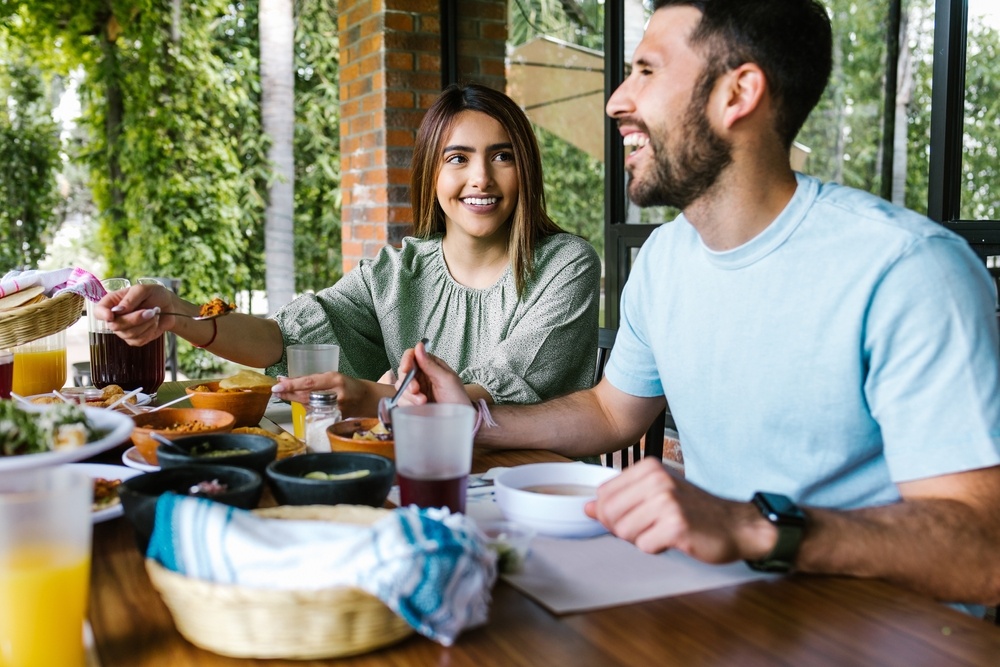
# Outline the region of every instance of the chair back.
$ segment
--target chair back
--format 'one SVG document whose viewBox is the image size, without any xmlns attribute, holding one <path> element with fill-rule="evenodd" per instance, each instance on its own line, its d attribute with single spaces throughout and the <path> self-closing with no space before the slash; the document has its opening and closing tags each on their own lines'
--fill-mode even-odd
<svg viewBox="0 0 1000 667">
<path fill-rule="evenodd" d="M 642 439 L 618 451 L 606 453 L 601 456 L 602 463 L 606 466 L 623 469 L 637 462 L 644 456 L 654 456 L 659 459 L 663 460 L 664 438 L 669 413 L 665 409 L 658 414 Z M 608 360 L 616 338 L 616 329 L 599 328 L 598 349 L 594 380 L 595 385 L 603 378 L 605 366 Z M 670 418 L 670 424 L 673 429 L 673 420 Z"/>
</svg>

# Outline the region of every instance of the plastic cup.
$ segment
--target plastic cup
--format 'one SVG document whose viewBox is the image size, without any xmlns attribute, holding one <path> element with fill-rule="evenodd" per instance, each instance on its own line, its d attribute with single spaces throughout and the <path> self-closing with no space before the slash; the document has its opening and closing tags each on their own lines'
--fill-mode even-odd
<svg viewBox="0 0 1000 667">
<path fill-rule="evenodd" d="M 89 476 L 68 466 L 27 470 L 0 476 L 0 664 L 24 667 L 81 667 L 85 664 L 84 623 L 87 604 L 90 566 L 92 482 Z"/>
<path fill-rule="evenodd" d="M 289 377 L 299 377 L 318 373 L 338 371 L 340 348 L 337 344 L 293 344 L 286 348 L 287 363 Z M 293 427 L 295 437 L 301 440 L 305 440 L 305 405 L 295 401 L 291 402 Z"/>
<path fill-rule="evenodd" d="M 412 504 L 421 507 L 445 507 L 454 512 L 464 512 L 468 477 L 471 470 L 473 446 L 473 431 L 476 412 L 470 405 L 448 404 L 424 404 L 426 405 L 397 407 L 392 412 L 392 422 L 395 445 L 395 457 L 401 504 L 407 506 Z"/>
<path fill-rule="evenodd" d="M 54 334 L 12 348 L 14 359 L 12 382 L 12 391 L 24 396 L 47 393 L 64 386 L 67 376 L 67 360 L 65 331 L 60 331 Z"/>
<path fill-rule="evenodd" d="M 136 347 L 131 346 L 108 329 L 108 323 L 93 316 L 93 304 L 87 303 L 90 351 L 91 379 L 95 387 L 103 388 L 112 385 L 117 385 L 127 392 L 141 388 L 144 393 L 155 395 L 165 376 L 165 347 L 163 335 L 145 345 Z M 112 292 L 128 288 L 131 282 L 124 278 L 112 278 L 101 281 L 106 290 Z M 140 278 L 138 283 L 161 284 L 154 279 Z"/>
</svg>

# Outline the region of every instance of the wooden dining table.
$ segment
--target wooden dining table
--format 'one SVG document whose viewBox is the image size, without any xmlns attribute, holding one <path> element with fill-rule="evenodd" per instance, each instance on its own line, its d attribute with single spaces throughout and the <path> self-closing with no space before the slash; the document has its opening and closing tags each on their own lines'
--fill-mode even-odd
<svg viewBox="0 0 1000 667">
<path fill-rule="evenodd" d="M 1000 627 L 884 582 L 841 577 L 794 575 L 594 611 L 559 616 L 551 613 L 502 580 L 495 586 L 488 623 L 465 631 L 449 648 L 415 634 L 400 642 L 360 656 L 323 660 L 249 660 L 218 655 L 192 645 L 177 632 L 169 611 L 150 582 L 130 524 L 123 518 L 94 525 L 89 618 L 101 667 L 230 667 L 238 665 L 267 665 L 275 667 L 421 665 L 449 666 L 530 665 L 612 666 L 617 665 L 838 665 L 973 666 L 1000 665 Z M 540 450 L 475 451 L 474 473 L 498 466 L 566 460 L 558 455 Z M 161 402 L 179 394 L 183 383 L 166 383 L 157 396 Z M 620 576 L 614 562 L 591 575 L 606 580 Z M 100 457 L 105 462 L 120 458 L 124 445 Z"/>
</svg>

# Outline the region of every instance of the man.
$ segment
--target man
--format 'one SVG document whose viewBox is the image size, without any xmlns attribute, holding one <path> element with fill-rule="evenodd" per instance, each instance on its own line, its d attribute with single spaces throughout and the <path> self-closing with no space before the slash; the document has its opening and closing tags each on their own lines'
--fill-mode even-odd
<svg viewBox="0 0 1000 667">
<path fill-rule="evenodd" d="M 994 292 L 985 269 L 962 240 L 927 219 L 861 192 L 795 174 L 788 165 L 789 145 L 824 89 L 830 70 L 831 30 L 824 8 L 814 0 L 659 1 L 634 58 L 632 72 L 606 105 L 632 152 L 627 161 L 630 197 L 640 205 L 676 204 L 684 214 L 656 231 L 643 247 L 622 297 L 622 322 L 604 380 L 595 388 L 534 406 L 494 408 L 496 427 L 479 430 L 477 444 L 490 447 L 547 447 L 572 457 L 614 450 L 636 440 L 668 399 L 684 446 L 686 480 L 673 475 L 655 460 L 646 459 L 603 486 L 589 511 L 615 534 L 652 553 L 674 547 L 711 564 L 744 559 L 760 569 L 879 577 L 947 601 L 988 604 L 1000 602 L 1000 366 Z M 403 356 L 402 372 L 417 362 L 422 371 L 410 400 L 469 401 L 452 373 L 420 346 Z"/>
</svg>

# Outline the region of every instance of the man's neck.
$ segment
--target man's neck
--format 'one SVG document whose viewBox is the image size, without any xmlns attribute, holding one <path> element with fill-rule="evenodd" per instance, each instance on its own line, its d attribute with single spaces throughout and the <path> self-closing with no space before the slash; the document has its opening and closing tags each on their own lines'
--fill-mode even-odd
<svg viewBox="0 0 1000 667">
<path fill-rule="evenodd" d="M 754 238 L 770 225 L 786 207 L 797 187 L 797 182 L 793 171 L 789 167 L 767 169 L 758 164 L 751 169 L 734 169 L 735 165 L 722 174 L 712 189 L 685 209 L 683 214 L 695 228 L 708 248 L 714 251 L 726 251 L 737 247 Z"/>
</svg>

